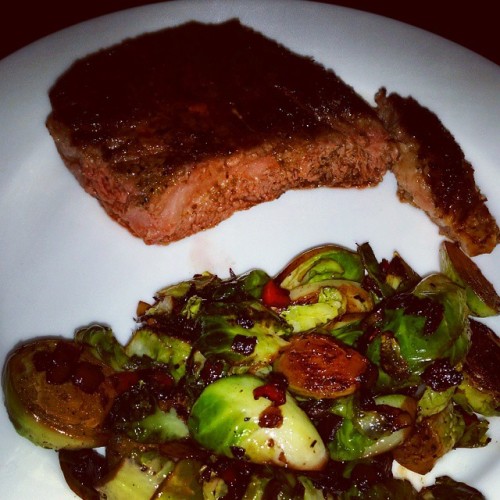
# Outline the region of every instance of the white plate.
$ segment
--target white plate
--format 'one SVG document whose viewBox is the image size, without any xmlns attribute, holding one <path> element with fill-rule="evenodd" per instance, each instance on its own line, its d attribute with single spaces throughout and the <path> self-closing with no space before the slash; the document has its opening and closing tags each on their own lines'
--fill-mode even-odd
<svg viewBox="0 0 500 500">
<path fill-rule="evenodd" d="M 490 211 L 500 220 L 499 119 L 500 113 L 500 69 L 493 63 L 440 37 L 388 19 L 339 7 L 298 1 L 197 1 L 150 5 L 98 18 L 51 35 L 0 61 L 0 161 L 0 236 L 1 246 L 0 359 L 19 341 L 46 334 L 72 335 L 75 328 L 96 320 L 110 324 L 123 342 L 131 333 L 137 300 L 149 300 L 158 288 L 207 269 L 226 277 L 230 268 L 239 273 L 258 266 L 273 274 L 300 250 L 329 241 L 352 247 L 368 240 L 379 257 L 389 257 L 396 248 L 421 274 L 437 270 L 438 230 L 421 212 L 397 201 L 394 180 L 390 174 L 376 189 L 356 191 L 323 189 L 305 192 L 291 192 L 274 201 L 237 214 L 217 227 L 166 247 L 147 246 L 108 218 L 95 200 L 86 195 L 61 162 L 43 123 L 49 111 L 48 88 L 75 58 L 134 35 L 195 19 L 212 23 L 236 17 L 296 51 L 313 57 L 330 67 L 370 102 L 380 86 L 414 97 L 435 111 L 455 136 L 476 168 L 476 180 L 489 200 Z M 59 470 L 56 453 L 35 447 L 15 433 L 2 406 L 0 410 L 0 499 L 56 499 L 73 498 Z M 497 420 L 492 427 L 493 441 L 484 449 L 453 452 L 438 464 L 434 475 L 448 473 L 481 489 L 490 500 L 498 494 L 500 428 Z M 500 247 L 492 254 L 475 259 L 500 291 Z M 496 317 L 486 322 L 500 333 L 500 322 Z"/>
</svg>

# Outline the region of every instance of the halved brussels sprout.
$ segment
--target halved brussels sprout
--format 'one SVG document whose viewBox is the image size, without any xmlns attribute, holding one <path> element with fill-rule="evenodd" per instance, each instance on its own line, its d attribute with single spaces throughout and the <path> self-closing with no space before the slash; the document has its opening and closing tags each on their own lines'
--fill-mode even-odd
<svg viewBox="0 0 500 500">
<path fill-rule="evenodd" d="M 273 311 L 265 307 L 259 301 L 246 301 L 238 303 L 214 303 L 206 306 L 199 316 L 198 321 L 201 333 L 199 338 L 195 343 L 195 348 L 201 352 L 206 358 L 213 357 L 219 357 L 234 366 L 246 367 L 253 370 L 271 364 L 278 354 L 280 348 L 288 343 L 281 337 L 290 331 L 288 325 Z"/>
<path fill-rule="evenodd" d="M 437 460 L 453 448 L 462 436 L 465 429 L 465 424 L 462 415 L 454 409 L 453 404 L 450 403 L 445 409 L 440 412 L 420 420 L 416 426 L 412 434 L 399 446 L 393 451 L 393 455 L 396 461 L 408 469 L 420 474 L 426 474 L 432 470 Z"/>
<path fill-rule="evenodd" d="M 281 287 L 290 290 L 298 286 L 318 281 L 322 281 L 330 279 L 344 279 L 360 282 L 364 274 L 364 269 L 359 256 L 357 253 L 343 247 L 329 244 L 311 249 L 301 254 L 291 261 L 278 275 L 275 280 Z"/>
<path fill-rule="evenodd" d="M 382 454 L 395 449 L 403 443 L 411 434 L 416 416 L 416 403 L 414 399 L 408 396 L 397 394 L 389 394 L 375 397 L 373 407 L 366 409 L 362 408 L 357 400 L 351 396 L 336 401 L 331 410 L 335 414 L 343 418 L 340 426 L 336 431 L 332 440 L 327 444 L 332 459 L 338 461 L 350 461 Z"/>
<path fill-rule="evenodd" d="M 439 255 L 441 269 L 443 273 L 456 283 L 465 288 L 467 299 L 467 303 L 473 316 L 484 317 L 496 315 L 500 313 L 500 297 L 495 290 L 492 284 L 485 277 L 477 265 L 460 248 L 457 244 L 448 241 L 444 241 L 441 246 Z"/>
<path fill-rule="evenodd" d="M 90 347 L 59 339 L 44 339 L 29 342 L 19 347 L 8 357 L 4 367 L 3 378 L 3 387 L 7 411 L 12 422 L 18 433 L 40 446 L 53 449 L 77 449 L 103 446 L 110 436 L 103 424 L 115 396 L 115 391 L 107 376 L 115 371 L 93 356 Z"/>
<path fill-rule="evenodd" d="M 274 371 L 281 373 L 287 378 L 290 391 L 300 396 L 316 398 L 336 398 L 351 394 L 360 388 L 365 373 L 370 362 L 357 351 L 341 343 L 330 336 L 317 333 L 309 333 L 307 334 L 298 334 L 292 337 L 289 344 L 281 351 L 273 366 Z"/>
<path fill-rule="evenodd" d="M 192 437 L 205 448 L 225 456 L 247 460 L 260 464 L 270 464 L 300 470 L 320 470 L 327 462 L 327 451 L 319 434 L 307 416 L 298 406 L 290 394 L 286 394 L 286 402 L 278 406 L 265 397 L 259 397 L 255 390 L 265 385 L 264 381 L 252 375 L 236 375 L 220 379 L 207 386 L 193 405 L 188 422 L 188 426 Z"/>
</svg>

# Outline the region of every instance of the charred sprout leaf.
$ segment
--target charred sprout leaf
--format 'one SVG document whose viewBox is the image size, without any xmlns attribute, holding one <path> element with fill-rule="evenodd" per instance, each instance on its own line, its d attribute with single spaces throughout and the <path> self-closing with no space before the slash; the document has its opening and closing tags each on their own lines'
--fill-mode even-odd
<svg viewBox="0 0 500 500">
<path fill-rule="evenodd" d="M 465 424 L 465 429 L 463 434 L 456 444 L 456 448 L 478 448 L 486 446 L 492 439 L 487 435 L 489 423 L 486 419 L 480 418 L 477 415 L 464 413 L 463 416 Z"/>
<path fill-rule="evenodd" d="M 141 358 L 145 356 L 156 362 L 161 363 L 167 366 L 170 373 L 177 383 L 185 374 L 186 370 L 186 362 L 190 355 L 192 348 L 188 342 L 168 335 L 159 335 L 146 328 L 141 328 L 136 330 L 125 348 L 127 355 L 131 358 L 135 356 Z"/>
<path fill-rule="evenodd" d="M 102 498 L 111 499 L 147 499 L 152 498 L 162 483 L 174 468 L 174 462 L 155 451 L 148 451 L 128 457 L 123 458 L 120 463 L 105 476 L 96 485 L 96 489 L 100 494 Z"/>
<path fill-rule="evenodd" d="M 361 386 L 363 376 L 368 368 L 369 361 L 357 351 L 341 343 L 330 336 L 317 333 L 295 334 L 291 339 L 289 344 L 283 348 L 274 364 L 274 370 L 284 375 L 288 381 L 290 391 L 300 396 L 316 398 L 336 398 L 350 394 L 358 390 Z"/>
<path fill-rule="evenodd" d="M 94 450 L 87 449 L 81 450 L 59 450 L 59 462 L 65 479 L 72 491 L 78 496 L 87 500 L 99 500 L 100 496 L 95 487 L 98 481 L 108 473 L 108 464 L 106 458 Z"/>
<path fill-rule="evenodd" d="M 333 279 L 343 279 L 361 282 L 364 274 L 364 270 L 361 261 L 357 253 L 345 248 L 334 245 L 327 245 L 314 248 L 303 253 L 291 261 L 278 275 L 275 280 L 282 287 L 289 290 L 310 283 Z"/>
<path fill-rule="evenodd" d="M 368 276 L 376 288 L 376 293 L 380 298 L 384 297 L 388 297 L 394 294 L 395 290 L 385 281 L 386 276 L 374 253 L 372 248 L 369 243 L 358 245 L 357 251 L 368 274 Z"/>
<path fill-rule="evenodd" d="M 454 400 L 458 403 L 468 412 L 476 412 L 485 416 L 500 416 L 500 340 L 492 330 L 485 325 L 475 320 L 471 320 L 471 346 L 464 363 L 463 370 L 463 379 L 454 396 Z"/>
<path fill-rule="evenodd" d="M 385 270 L 385 281 L 395 292 L 400 293 L 408 291 L 412 289 L 420 282 L 421 278 L 396 251 L 392 258 L 388 263 Z"/>
<path fill-rule="evenodd" d="M 366 409 L 362 408 L 356 398 L 350 397 L 339 400 L 333 405 L 331 411 L 343 418 L 341 425 L 336 431 L 332 439 L 328 444 L 331 459 L 338 461 L 350 461 L 385 453 L 399 446 L 411 434 L 416 414 L 416 403 L 412 398 L 402 395 L 393 394 L 385 396 L 379 396 L 375 398 L 373 407 Z"/>
<path fill-rule="evenodd" d="M 300 409 L 292 397 L 287 393 L 285 404 L 276 405 L 266 397 L 255 396 L 255 390 L 266 384 L 258 378 L 250 375 L 236 375 L 220 379 L 205 388 L 192 408 L 188 423 L 189 429 L 193 438 L 204 447 L 227 457 L 244 458 L 254 463 L 269 464 L 300 470 L 313 470 L 323 468 L 327 459 L 327 453 L 321 438 L 306 414 Z"/>
<path fill-rule="evenodd" d="M 115 370 L 120 370 L 125 369 L 130 360 L 126 354 L 122 345 L 118 342 L 110 328 L 99 324 L 93 324 L 86 327 L 78 329 L 75 333 L 75 341 L 90 346 L 95 357 L 111 367 Z"/>
<path fill-rule="evenodd" d="M 441 245 L 440 252 L 440 264 L 442 272 L 454 282 L 466 289 L 467 303 L 473 316 L 484 317 L 496 315 L 500 313 L 500 297 L 495 290 L 492 284 L 485 277 L 477 265 L 460 248 L 456 243 L 446 241 Z"/>
<path fill-rule="evenodd" d="M 72 342 L 58 339 L 45 339 L 28 342 L 11 353 L 5 364 L 2 381 L 6 408 L 10 419 L 19 434 L 42 447 L 56 449 L 72 449 L 91 448 L 105 445 L 110 434 L 104 428 L 103 423 L 115 394 L 114 390 L 106 377 L 113 373 L 112 369 L 93 356 L 92 350 L 85 346 L 79 346 Z"/>
<path fill-rule="evenodd" d="M 398 293 L 409 291 L 420 281 L 420 277 L 396 251 L 390 262 L 383 260 L 380 264 L 368 242 L 358 246 L 358 253 L 368 274 L 368 281 L 373 284 L 370 288 L 374 288 L 374 293 L 380 298 L 386 298 Z"/>
<path fill-rule="evenodd" d="M 485 498 L 482 493 L 462 482 L 456 481 L 447 476 L 444 476 L 436 478 L 435 484 L 424 488 L 420 491 L 418 498 L 422 500 L 446 500 L 450 499 L 457 500 L 484 500 Z"/>
<path fill-rule="evenodd" d="M 454 448 L 464 434 L 465 428 L 465 423 L 462 414 L 454 409 L 453 405 L 450 403 L 444 410 L 436 414 L 423 418 L 419 421 L 410 437 L 403 443 L 393 451 L 394 457 L 400 464 L 409 469 L 420 474 L 425 474 L 432 470 L 437 460 Z"/>
</svg>

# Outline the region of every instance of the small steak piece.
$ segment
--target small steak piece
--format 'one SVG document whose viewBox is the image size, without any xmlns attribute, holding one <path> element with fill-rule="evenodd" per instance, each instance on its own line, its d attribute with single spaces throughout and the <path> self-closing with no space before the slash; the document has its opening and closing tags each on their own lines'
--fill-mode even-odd
<svg viewBox="0 0 500 500">
<path fill-rule="evenodd" d="M 96 197 L 111 216 L 148 244 L 166 244 L 217 224 L 235 212 L 278 197 L 287 190 L 323 186 L 360 188 L 377 185 L 396 157 L 397 149 L 372 107 L 333 73 L 311 59 L 293 53 L 281 45 L 234 20 L 218 24 L 205 24 L 194 22 L 129 39 L 76 61 L 56 82 L 49 92 L 52 109 L 46 123 L 62 158 L 87 192 Z"/>
<path fill-rule="evenodd" d="M 473 167 L 465 158 L 462 150 L 452 135 L 433 112 L 421 105 L 412 97 L 405 98 L 393 93 L 387 95 L 386 89 L 382 88 L 377 94 L 375 99 L 378 106 L 378 113 L 386 127 L 398 144 L 400 152 L 399 160 L 392 167 L 398 183 L 398 194 L 401 200 L 422 209 L 439 228 L 441 233 L 458 243 L 467 254 L 471 256 L 492 252 L 500 238 L 500 233 L 497 223 L 485 204 L 486 199 L 475 184 Z"/>
</svg>

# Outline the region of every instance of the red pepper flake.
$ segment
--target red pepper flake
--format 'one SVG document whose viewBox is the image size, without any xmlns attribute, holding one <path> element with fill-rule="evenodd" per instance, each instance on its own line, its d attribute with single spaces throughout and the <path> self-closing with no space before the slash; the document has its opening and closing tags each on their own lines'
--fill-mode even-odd
<svg viewBox="0 0 500 500">
<path fill-rule="evenodd" d="M 274 281 L 270 280 L 264 285 L 262 293 L 262 299 L 263 303 L 267 306 L 272 307 L 284 308 L 290 305 L 291 301 L 289 295 L 289 291 L 281 287 Z"/>
</svg>

